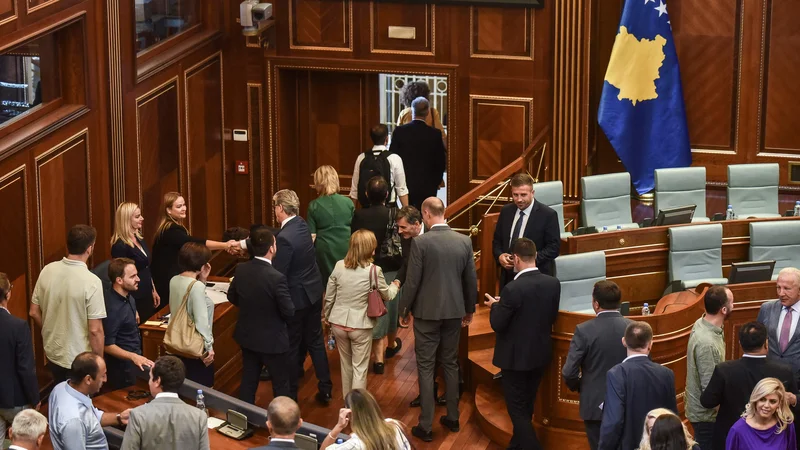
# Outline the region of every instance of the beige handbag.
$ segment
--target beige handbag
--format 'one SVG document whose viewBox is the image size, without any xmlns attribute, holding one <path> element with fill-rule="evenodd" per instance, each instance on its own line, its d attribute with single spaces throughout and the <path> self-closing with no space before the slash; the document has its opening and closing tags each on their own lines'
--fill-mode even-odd
<svg viewBox="0 0 800 450">
<path fill-rule="evenodd" d="M 169 323 L 165 334 L 164 345 L 168 353 L 174 354 L 188 358 L 194 358 L 201 359 L 204 353 L 204 340 L 201 334 L 197 330 L 194 323 L 189 316 L 188 311 L 188 300 L 192 287 L 198 280 L 194 280 L 189 286 L 177 311 L 172 311 Z"/>
</svg>

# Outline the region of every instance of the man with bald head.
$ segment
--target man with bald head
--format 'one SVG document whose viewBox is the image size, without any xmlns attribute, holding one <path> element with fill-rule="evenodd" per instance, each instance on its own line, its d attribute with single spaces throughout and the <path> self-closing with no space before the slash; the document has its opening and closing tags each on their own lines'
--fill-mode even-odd
<svg viewBox="0 0 800 450">
<path fill-rule="evenodd" d="M 780 270 L 776 285 L 778 299 L 762 303 L 757 320 L 767 326 L 769 349 L 768 357 L 791 365 L 794 371 L 796 381 L 800 380 L 800 338 L 796 335 L 798 331 L 797 323 L 800 316 L 800 269 L 788 267 Z"/>
<path fill-rule="evenodd" d="M 270 445 L 255 448 L 254 450 L 291 449 L 297 449 L 295 442 L 295 434 L 303 422 L 300 415 L 300 411 L 299 407 L 295 401 L 288 397 L 282 396 L 278 396 L 271 401 L 267 409 L 268 417 L 266 424 L 270 434 Z"/>
<path fill-rule="evenodd" d="M 434 366 L 438 350 L 440 364 L 443 368 L 446 386 L 447 415 L 440 418 L 440 424 L 454 432 L 459 431 L 458 392 L 459 379 L 457 357 L 461 327 L 467 327 L 471 322 L 475 307 L 477 291 L 477 282 L 471 241 L 469 237 L 453 231 L 445 222 L 444 215 L 445 207 L 438 197 L 429 197 L 422 204 L 422 219 L 428 231 L 412 240 L 405 283 L 399 305 L 400 316 L 405 323 L 411 313 L 414 317 L 415 352 L 417 361 L 422 411 L 419 418 L 419 424 L 411 429 L 413 435 L 427 442 L 432 441 L 432 426 L 434 411 Z"/>
</svg>

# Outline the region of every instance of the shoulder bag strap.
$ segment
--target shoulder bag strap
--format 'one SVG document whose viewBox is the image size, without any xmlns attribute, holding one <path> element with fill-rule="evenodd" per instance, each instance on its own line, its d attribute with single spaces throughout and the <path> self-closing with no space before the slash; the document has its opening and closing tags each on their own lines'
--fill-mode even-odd
<svg viewBox="0 0 800 450">
<path fill-rule="evenodd" d="M 188 311 L 188 300 L 189 296 L 194 284 L 199 281 L 195 280 L 190 283 L 190 284 L 186 291 L 182 300 L 181 307 L 180 305 L 179 310 L 184 311 L 187 316 L 188 322 L 193 325 L 195 321 L 189 316 Z"/>
<path fill-rule="evenodd" d="M 371 289 L 373 290 L 377 290 L 378 288 L 377 272 L 376 265 L 373 263 L 370 269 L 370 281 Z"/>
</svg>

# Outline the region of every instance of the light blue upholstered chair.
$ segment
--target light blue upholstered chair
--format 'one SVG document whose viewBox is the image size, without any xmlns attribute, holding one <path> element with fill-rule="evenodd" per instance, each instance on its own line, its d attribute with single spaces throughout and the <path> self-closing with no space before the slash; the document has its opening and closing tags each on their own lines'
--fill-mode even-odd
<svg viewBox="0 0 800 450">
<path fill-rule="evenodd" d="M 561 283 L 560 310 L 587 313 L 593 313 L 592 302 L 592 292 L 595 283 L 606 279 L 606 260 L 604 251 L 591 252 L 560 256 L 555 259 L 555 275 Z"/>
<path fill-rule="evenodd" d="M 780 217 L 778 201 L 779 166 L 776 162 L 771 164 L 751 164 L 729 165 L 727 169 L 728 179 L 727 196 L 728 204 L 733 206 L 736 216 L 743 219 L 751 217 L 765 218 Z"/>
<path fill-rule="evenodd" d="M 800 221 L 775 221 L 773 222 L 756 222 L 750 223 L 750 240 L 749 257 L 750 261 L 760 261 L 775 260 L 775 264 L 772 279 L 776 280 L 781 269 L 788 267 L 800 267 Z"/>
<path fill-rule="evenodd" d="M 623 229 L 638 228 L 638 224 L 634 223 L 632 219 L 630 190 L 631 188 L 630 173 L 616 173 L 582 177 L 581 182 L 583 197 L 581 204 L 581 218 L 583 226 L 594 226 L 600 231 L 604 225 L 610 230 L 615 229 L 619 224 Z"/>
<path fill-rule="evenodd" d="M 682 281 L 682 288 L 693 288 L 701 283 L 722 284 L 727 284 L 727 279 L 722 276 L 722 261 L 721 257 L 722 235 L 722 224 L 709 224 L 669 228 L 669 239 L 670 243 L 669 258 L 669 277 L 671 282 L 678 280 Z"/>
<path fill-rule="evenodd" d="M 566 238 L 573 235 L 570 233 L 564 231 L 563 198 L 563 185 L 561 181 L 551 181 L 539 183 L 533 185 L 534 193 L 534 198 L 557 212 L 560 228 L 559 230 L 561 238 Z"/>
<path fill-rule="evenodd" d="M 687 167 L 681 168 L 655 169 L 654 214 L 662 210 L 696 204 L 695 214 L 691 222 L 709 222 L 706 212 L 706 167 Z"/>
</svg>

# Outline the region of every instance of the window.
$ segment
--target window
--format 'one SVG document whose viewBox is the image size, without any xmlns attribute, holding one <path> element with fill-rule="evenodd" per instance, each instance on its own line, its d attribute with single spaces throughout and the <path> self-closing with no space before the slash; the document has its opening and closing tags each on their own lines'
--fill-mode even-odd
<svg viewBox="0 0 800 450">
<path fill-rule="evenodd" d="M 53 100 L 60 97 L 60 86 L 57 56 L 57 51 L 54 34 L 48 34 L 8 51 L 0 56 L 0 126 L 12 120 L 24 115 Z"/>
<path fill-rule="evenodd" d="M 200 0 L 135 0 L 135 7 L 136 51 L 140 52 L 177 35 L 191 28 L 200 23 Z"/>
</svg>

